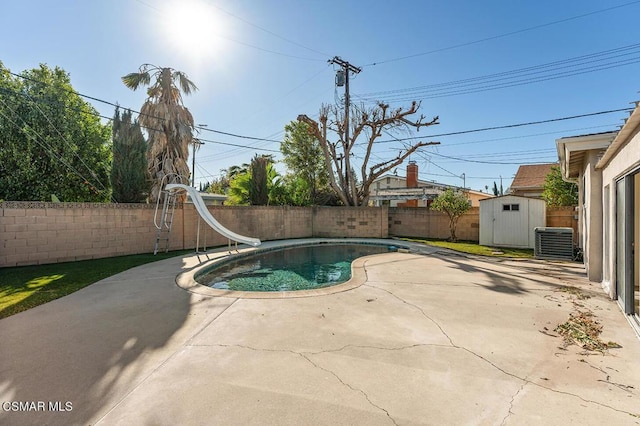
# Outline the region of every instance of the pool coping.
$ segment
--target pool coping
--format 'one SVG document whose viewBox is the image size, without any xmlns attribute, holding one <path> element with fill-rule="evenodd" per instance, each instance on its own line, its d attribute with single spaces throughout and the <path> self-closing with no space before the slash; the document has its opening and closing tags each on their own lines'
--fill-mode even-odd
<svg viewBox="0 0 640 426">
<path fill-rule="evenodd" d="M 251 299 L 277 299 L 311 297 L 327 295 L 348 291 L 357 288 L 366 282 L 366 272 L 364 267 L 367 259 L 374 257 L 388 255 L 386 253 L 364 256 L 353 260 L 351 267 L 351 278 L 346 282 L 322 288 L 303 290 L 272 292 L 238 291 L 221 289 L 217 289 L 198 283 L 195 278 L 198 273 L 212 265 L 230 260 L 230 256 L 237 257 L 226 249 L 217 249 L 213 251 L 199 254 L 198 258 L 204 255 L 208 260 L 200 261 L 199 265 L 187 271 L 180 273 L 176 278 L 177 286 L 189 292 L 206 296 Z M 436 251 L 432 248 L 424 245 L 395 239 L 361 238 L 306 238 L 291 240 L 278 240 L 265 242 L 259 247 L 241 246 L 236 253 L 244 257 L 262 251 L 269 251 L 282 248 L 309 245 L 336 244 L 357 244 L 394 245 L 407 252 L 420 253 L 432 253 Z"/>
</svg>

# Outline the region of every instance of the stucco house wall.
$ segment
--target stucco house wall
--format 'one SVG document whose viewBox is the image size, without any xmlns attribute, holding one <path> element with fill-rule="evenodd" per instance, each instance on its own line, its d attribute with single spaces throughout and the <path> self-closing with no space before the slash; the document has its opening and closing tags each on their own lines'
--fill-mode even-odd
<svg viewBox="0 0 640 426">
<path fill-rule="evenodd" d="M 588 277 L 591 281 L 600 282 L 602 278 L 602 195 L 601 187 L 602 179 L 602 171 L 595 168 L 597 163 L 617 133 L 612 131 L 604 133 L 585 135 L 563 138 L 556 140 L 563 178 L 567 181 L 577 183 L 579 190 L 578 215 L 578 246 L 582 249 L 584 262 Z"/>
<path fill-rule="evenodd" d="M 640 332 L 640 251 L 637 247 L 640 243 L 640 103 L 636 103 L 634 110 L 618 132 L 563 138 L 556 141 L 564 179 L 578 182 L 580 193 L 580 239 L 584 252 L 584 260 L 589 280 L 601 283 L 603 289 L 612 299 L 616 299 L 633 326 Z"/>
<path fill-rule="evenodd" d="M 603 248 L 602 262 L 604 274 L 602 280 L 603 287 L 612 298 L 616 298 L 616 246 L 617 242 L 616 217 L 616 183 L 625 176 L 633 175 L 635 182 L 635 203 L 633 216 L 635 232 L 634 274 L 636 282 L 636 287 L 639 279 L 638 267 L 640 263 L 640 251 L 638 247 L 640 243 L 640 116 L 640 111 L 637 106 L 632 115 L 620 132 L 627 131 L 617 138 L 597 165 L 602 171 L 602 180 L 600 189 L 603 194 L 603 211 L 608 221 L 603 221 L 601 233 L 607 236 L 606 244 Z"/>
</svg>

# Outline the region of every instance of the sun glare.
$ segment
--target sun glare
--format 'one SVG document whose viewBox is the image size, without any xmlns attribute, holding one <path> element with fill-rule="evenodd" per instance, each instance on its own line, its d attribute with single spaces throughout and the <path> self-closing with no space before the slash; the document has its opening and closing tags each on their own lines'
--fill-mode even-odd
<svg viewBox="0 0 640 426">
<path fill-rule="evenodd" d="M 173 0 L 167 3 L 164 20 L 165 32 L 173 49 L 177 49 L 193 59 L 205 59 L 220 50 L 220 37 L 215 34 L 221 33 L 220 20 L 213 8 L 203 1 L 199 0 L 189 0 L 181 1 Z"/>
</svg>

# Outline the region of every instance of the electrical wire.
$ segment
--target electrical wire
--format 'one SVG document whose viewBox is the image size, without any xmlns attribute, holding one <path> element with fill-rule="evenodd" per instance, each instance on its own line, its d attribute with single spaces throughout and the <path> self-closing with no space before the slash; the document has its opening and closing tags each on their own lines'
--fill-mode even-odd
<svg viewBox="0 0 640 426">
<path fill-rule="evenodd" d="M 93 169 L 87 165 L 83 158 L 79 155 L 77 151 L 73 149 L 72 145 L 52 121 L 49 116 L 45 113 L 35 101 L 31 100 L 33 104 L 37 109 L 45 118 L 49 124 L 55 131 L 60 137 L 69 150 L 71 152 L 77 157 L 91 175 L 98 183 L 105 192 L 107 190 L 98 177 Z"/>
<path fill-rule="evenodd" d="M 534 78 L 530 78 L 495 84 L 483 85 L 473 88 L 457 90 L 443 91 L 432 94 L 415 94 L 411 96 L 397 97 L 392 97 L 386 101 L 392 103 L 433 99 L 460 95 L 471 94 L 501 89 L 531 84 L 595 72 L 640 63 L 640 56 L 637 57 L 611 63 L 588 67 L 579 70 L 562 72 Z M 380 102 L 372 98 L 362 98 L 365 102 L 374 103 Z"/>
<path fill-rule="evenodd" d="M 108 105 L 119 108 L 127 109 L 140 116 L 145 116 L 159 120 L 164 121 L 165 118 L 143 113 L 131 108 L 126 108 L 116 103 L 88 95 L 69 89 L 62 89 L 64 90 L 82 97 L 88 99 Z M 238 138 L 270 142 L 281 142 L 281 141 L 269 139 L 236 134 L 208 128 L 203 126 L 194 126 L 195 129 L 201 130 Z M 46 84 L 44 82 L 25 76 L 8 71 L 9 74 L 35 83 Z"/>
<path fill-rule="evenodd" d="M 640 3 L 640 0 L 636 0 L 618 5 L 578 15 L 571 17 L 549 22 L 494 36 L 484 38 L 473 41 L 458 44 L 446 47 L 415 54 L 384 60 L 374 62 L 364 65 L 364 67 L 373 66 L 394 62 L 446 51 L 477 44 L 531 31 L 579 19 L 636 4 Z"/>
<path fill-rule="evenodd" d="M 53 148 L 45 142 L 45 138 L 26 122 L 23 118 L 19 117 L 15 111 L 11 110 L 6 102 L 0 97 L 0 102 L 2 102 L 6 109 L 10 111 L 23 122 L 23 127 L 9 117 L 0 109 L 0 114 L 3 116 L 18 129 L 24 133 L 25 128 L 29 129 L 35 136 L 31 135 L 31 139 L 44 149 L 45 152 L 54 160 L 58 161 L 65 166 L 75 174 L 81 178 L 83 182 L 91 182 L 91 180 L 85 177 L 74 167 L 61 156 L 56 154 Z M 94 185 L 92 185 L 94 192 L 98 194 L 97 190 Z M 111 197 L 114 202 L 116 201 Z"/>
<path fill-rule="evenodd" d="M 616 59 L 631 55 L 636 55 L 640 53 L 640 43 L 638 43 L 613 49 L 528 67 L 481 76 L 441 83 L 413 87 L 360 94 L 355 96 L 368 101 L 383 97 L 396 100 L 407 96 L 427 98 L 474 92 L 479 91 L 493 90 L 497 88 L 508 87 L 575 75 L 581 73 L 591 72 L 614 67 L 627 65 L 638 62 L 639 56 L 633 58 L 585 67 L 590 64 Z M 523 77 L 533 76 L 544 73 L 548 74 L 532 78 L 521 79 Z M 560 70 L 568 70 L 563 72 L 556 73 Z M 518 78 L 522 80 L 512 80 Z"/>
<path fill-rule="evenodd" d="M 628 112 L 633 111 L 633 108 L 620 108 L 622 109 L 617 109 L 601 111 L 590 113 L 576 115 L 557 118 L 512 124 L 474 129 L 438 134 L 401 138 L 397 138 L 394 140 L 388 140 L 376 141 L 375 144 L 388 143 L 392 143 L 400 141 L 431 138 L 438 137 L 457 135 L 475 133 L 488 131 L 505 129 L 536 125 L 576 119 L 619 112 Z"/>
<path fill-rule="evenodd" d="M 284 37 L 272 31 L 251 22 L 237 15 L 226 10 L 219 6 L 209 2 L 209 5 L 226 14 L 248 25 L 258 29 L 264 32 L 282 40 L 289 43 L 310 51 L 327 57 L 332 56 L 330 55 L 299 43 L 295 41 Z"/>
</svg>

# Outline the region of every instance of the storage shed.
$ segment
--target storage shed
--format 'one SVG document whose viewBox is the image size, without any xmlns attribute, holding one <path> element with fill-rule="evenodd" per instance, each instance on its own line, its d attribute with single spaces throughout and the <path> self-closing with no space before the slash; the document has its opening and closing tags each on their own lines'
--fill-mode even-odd
<svg viewBox="0 0 640 426">
<path fill-rule="evenodd" d="M 480 218 L 479 241 L 481 245 L 490 246 L 524 248 L 535 248 L 535 227 L 546 227 L 546 201 L 539 199 L 509 195 L 480 200 Z"/>
</svg>

